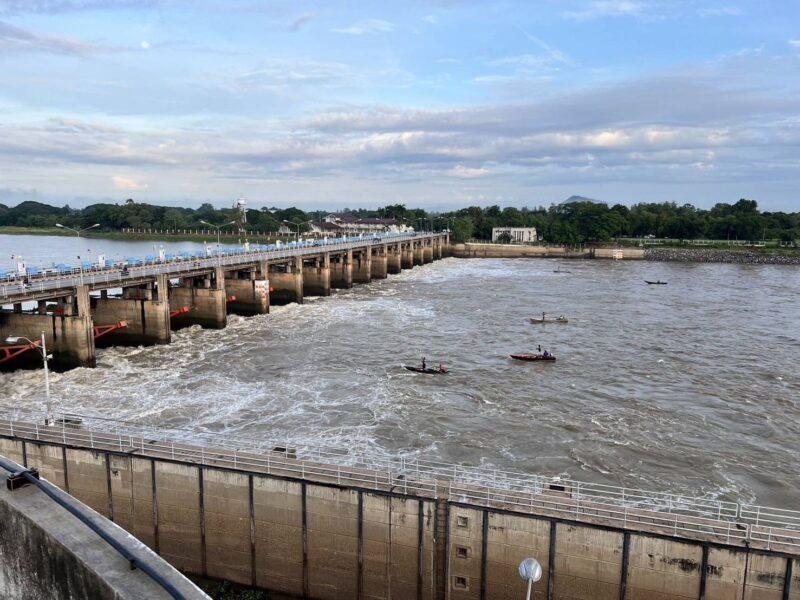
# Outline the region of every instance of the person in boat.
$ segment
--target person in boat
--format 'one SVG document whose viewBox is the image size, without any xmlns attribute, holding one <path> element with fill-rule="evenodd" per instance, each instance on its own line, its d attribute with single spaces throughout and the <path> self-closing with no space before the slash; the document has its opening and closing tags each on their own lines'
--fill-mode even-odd
<svg viewBox="0 0 800 600">
<path fill-rule="evenodd" d="M 446 371 L 442 363 L 439 363 L 438 369 L 439 373 L 443 373 L 442 374 L 446 373 Z"/>
<path fill-rule="evenodd" d="M 551 356 L 549 352 L 546 350 L 544 350 L 543 355 L 544 358 L 549 358 Z"/>
<path fill-rule="evenodd" d="M 542 349 L 541 345 L 538 345 L 537 348 L 537 352 L 542 353 Z"/>
<path fill-rule="evenodd" d="M 566 320 L 565 316 L 563 315 L 562 315 L 558 317 L 558 320 L 562 321 Z"/>
<path fill-rule="evenodd" d="M 546 314 L 544 311 L 542 314 L 542 321 L 545 321 L 546 319 Z"/>
<path fill-rule="evenodd" d="M 426 358 L 424 357 L 422 357 L 421 366 L 424 371 L 426 368 Z"/>
</svg>

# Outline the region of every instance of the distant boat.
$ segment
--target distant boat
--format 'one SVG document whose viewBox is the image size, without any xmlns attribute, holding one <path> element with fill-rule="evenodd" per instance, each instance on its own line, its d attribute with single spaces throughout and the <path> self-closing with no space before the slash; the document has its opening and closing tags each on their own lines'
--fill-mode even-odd
<svg viewBox="0 0 800 600">
<path fill-rule="evenodd" d="M 653 281 L 645 280 L 645 283 L 649 285 L 667 285 L 667 282 L 659 281 L 661 280 L 655 281 Z"/>
<path fill-rule="evenodd" d="M 441 371 L 439 369 L 425 368 L 403 365 L 404 368 L 410 371 L 423 374 L 432 374 L 437 375 L 442 374 L 446 374 L 447 370 Z"/>
<path fill-rule="evenodd" d="M 526 361 L 555 361 L 556 357 L 552 355 L 545 356 L 542 354 L 509 354 L 510 358 L 517 360 Z"/>
<path fill-rule="evenodd" d="M 553 273 L 569 273 L 572 271 L 566 270 L 561 270 L 559 265 L 556 270 L 553 271 Z"/>
<path fill-rule="evenodd" d="M 534 324 L 552 323 L 556 323 L 565 324 L 569 322 L 567 318 L 558 317 L 550 319 L 546 318 L 530 318 L 530 322 Z"/>
</svg>

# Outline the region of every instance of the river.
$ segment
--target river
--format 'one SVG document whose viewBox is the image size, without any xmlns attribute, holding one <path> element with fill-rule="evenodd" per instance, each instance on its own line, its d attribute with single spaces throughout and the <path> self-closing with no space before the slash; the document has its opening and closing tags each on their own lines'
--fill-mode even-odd
<svg viewBox="0 0 800 600">
<path fill-rule="evenodd" d="M 274 307 L 269 315 L 247 318 L 230 316 L 228 329 L 215 331 L 194 327 L 174 333 L 171 346 L 98 350 L 98 369 L 78 369 L 52 377 L 62 410 L 107 415 L 146 423 L 281 439 L 297 444 L 330 443 L 377 453 L 415 453 L 432 459 L 486 465 L 592 481 L 797 508 L 800 482 L 800 268 L 783 266 L 507 259 L 448 259 L 298 305 Z M 0 373 L 3 406 L 42 405 L 42 372 Z M 508 353 L 534 350 L 539 343 L 559 358 L 551 364 L 520 363 L 507 359 Z M 434 366 L 441 360 L 452 373 L 436 377 L 408 373 L 400 365 L 418 362 L 423 354 Z M 532 325 L 528 318 L 544 311 L 570 317 L 566 325 Z M 647 286 L 643 279 L 668 280 L 667 286 Z"/>
</svg>

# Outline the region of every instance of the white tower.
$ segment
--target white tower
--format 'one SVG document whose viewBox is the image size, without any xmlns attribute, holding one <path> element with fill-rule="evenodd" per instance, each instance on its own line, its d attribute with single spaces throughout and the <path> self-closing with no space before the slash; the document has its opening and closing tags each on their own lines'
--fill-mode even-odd
<svg viewBox="0 0 800 600">
<path fill-rule="evenodd" d="M 239 230 L 242 231 L 246 223 L 246 201 L 244 198 L 240 198 L 235 201 L 233 208 L 236 210 L 236 215 L 235 219 L 237 223 Z"/>
</svg>

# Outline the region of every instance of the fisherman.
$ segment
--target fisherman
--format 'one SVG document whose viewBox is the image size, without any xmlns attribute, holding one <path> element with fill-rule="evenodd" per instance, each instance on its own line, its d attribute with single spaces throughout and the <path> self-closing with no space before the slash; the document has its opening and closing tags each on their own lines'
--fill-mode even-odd
<svg viewBox="0 0 800 600">
<path fill-rule="evenodd" d="M 447 372 L 446 371 L 442 363 L 440 362 L 438 367 L 439 373 L 443 374 Z"/>
<path fill-rule="evenodd" d="M 544 358 L 549 358 L 551 356 L 549 352 L 546 350 L 544 350 L 543 355 Z"/>
<path fill-rule="evenodd" d="M 537 352 L 542 353 L 542 349 L 541 345 L 538 345 L 537 348 Z"/>
<path fill-rule="evenodd" d="M 543 323 L 546 319 L 546 314 L 543 310 L 542 317 L 542 318 Z"/>
<path fill-rule="evenodd" d="M 426 368 L 426 358 L 424 357 L 422 357 L 421 366 L 422 364 L 422 370 L 425 370 Z"/>
</svg>

